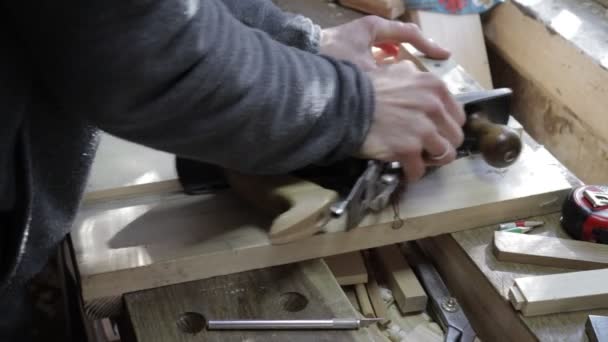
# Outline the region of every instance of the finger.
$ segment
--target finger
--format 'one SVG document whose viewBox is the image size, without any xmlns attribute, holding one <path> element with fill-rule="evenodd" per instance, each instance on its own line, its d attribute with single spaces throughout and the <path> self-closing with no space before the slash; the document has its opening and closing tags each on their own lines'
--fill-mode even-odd
<svg viewBox="0 0 608 342">
<path fill-rule="evenodd" d="M 457 125 L 462 126 L 464 125 L 466 120 L 466 115 L 463 106 L 448 92 L 442 96 L 447 112 L 455 121 Z"/>
<path fill-rule="evenodd" d="M 425 38 L 418 26 L 412 23 L 406 23 L 399 21 L 391 21 L 383 18 L 379 18 L 373 22 L 372 27 L 374 40 L 374 44 L 380 44 L 385 42 L 402 43 L 409 43 L 422 53 L 431 58 L 442 59 L 446 59 L 450 57 L 450 52 L 429 39 Z"/>
<path fill-rule="evenodd" d="M 427 165 L 442 165 L 447 164 L 453 161 L 456 157 L 456 150 L 449 141 L 448 141 L 439 134 L 435 133 L 430 135 L 425 139 L 424 144 L 426 153 L 425 160 L 427 163 Z"/>
<path fill-rule="evenodd" d="M 421 156 L 410 155 L 411 156 L 400 162 L 402 163 L 403 171 L 407 179 L 408 183 L 416 181 L 423 177 L 426 170 L 425 164 Z"/>
<path fill-rule="evenodd" d="M 445 104 L 441 100 L 439 96 L 427 93 L 419 96 L 419 102 L 412 104 L 417 108 L 414 108 L 424 113 L 432 122 L 439 134 L 449 141 L 450 144 L 454 147 L 458 147 L 462 142 L 463 137 L 462 128 L 458 125 L 453 117 L 447 112 Z"/>
</svg>

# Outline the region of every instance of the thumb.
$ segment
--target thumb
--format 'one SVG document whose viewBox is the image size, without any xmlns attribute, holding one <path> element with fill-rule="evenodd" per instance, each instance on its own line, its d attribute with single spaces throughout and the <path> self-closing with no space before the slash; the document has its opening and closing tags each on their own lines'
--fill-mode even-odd
<svg viewBox="0 0 608 342">
<path fill-rule="evenodd" d="M 409 43 L 422 53 L 431 58 L 440 59 L 448 59 L 451 53 L 437 44 L 426 38 L 424 36 L 418 26 L 412 23 L 406 23 L 398 21 L 394 21 L 378 18 L 372 25 L 374 44 L 390 42 L 393 43 Z"/>
</svg>

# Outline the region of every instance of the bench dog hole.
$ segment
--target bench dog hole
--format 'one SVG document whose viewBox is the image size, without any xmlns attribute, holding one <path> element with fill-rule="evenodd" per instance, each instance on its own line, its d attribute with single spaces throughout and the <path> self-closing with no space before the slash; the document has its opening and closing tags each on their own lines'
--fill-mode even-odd
<svg viewBox="0 0 608 342">
<path fill-rule="evenodd" d="M 280 295 L 280 301 L 281 307 L 285 310 L 289 312 L 297 312 L 305 309 L 309 302 L 307 298 L 303 295 L 297 292 L 287 292 Z"/>
<path fill-rule="evenodd" d="M 184 312 L 178 317 L 177 321 L 177 325 L 178 329 L 184 333 L 191 334 L 196 334 L 204 329 L 205 325 L 205 320 L 204 316 L 199 313 L 195 312 Z"/>
</svg>

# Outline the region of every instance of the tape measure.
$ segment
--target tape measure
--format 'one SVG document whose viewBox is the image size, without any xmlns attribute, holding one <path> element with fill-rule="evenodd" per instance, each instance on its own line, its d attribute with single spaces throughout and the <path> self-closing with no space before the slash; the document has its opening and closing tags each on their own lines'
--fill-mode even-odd
<svg viewBox="0 0 608 342">
<path fill-rule="evenodd" d="M 580 240 L 608 244 L 608 186 L 592 185 L 588 185 L 574 188 L 563 203 L 561 222 L 563 228 L 574 238 Z"/>
</svg>

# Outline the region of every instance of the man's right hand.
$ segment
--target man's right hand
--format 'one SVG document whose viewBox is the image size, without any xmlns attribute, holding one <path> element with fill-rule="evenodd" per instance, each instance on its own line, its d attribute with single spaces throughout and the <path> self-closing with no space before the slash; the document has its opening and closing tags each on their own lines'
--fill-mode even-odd
<svg viewBox="0 0 608 342">
<path fill-rule="evenodd" d="M 442 81 L 431 73 L 419 71 L 411 61 L 402 61 L 369 72 L 375 91 L 375 112 L 371 126 L 360 152 L 364 158 L 388 161 L 400 161 L 409 182 L 416 181 L 423 176 L 428 165 L 444 165 L 454 160 L 456 156 L 456 148 L 462 144 L 464 137 L 462 127 L 465 122 L 465 114 L 463 108 L 458 104 Z"/>
</svg>

